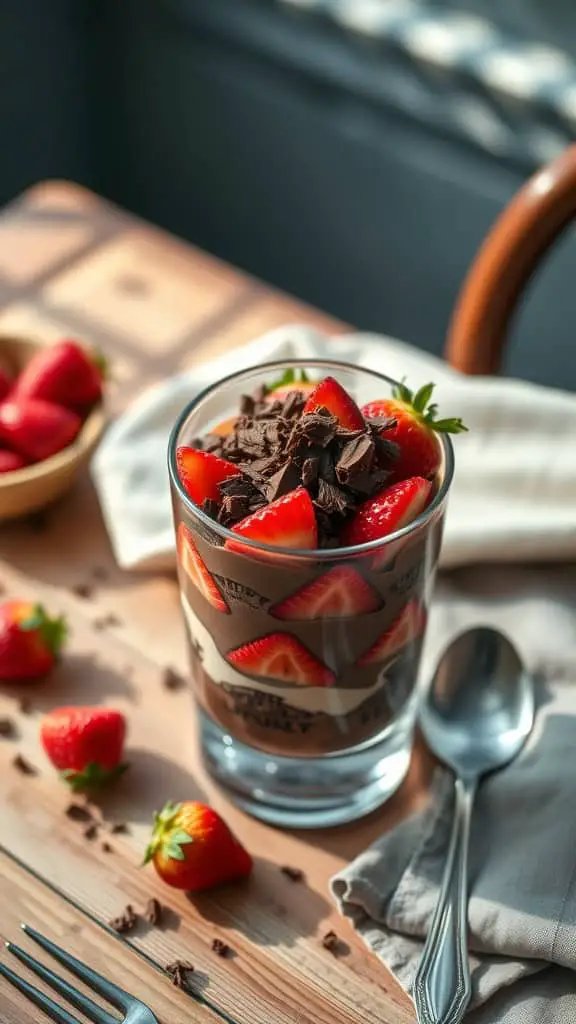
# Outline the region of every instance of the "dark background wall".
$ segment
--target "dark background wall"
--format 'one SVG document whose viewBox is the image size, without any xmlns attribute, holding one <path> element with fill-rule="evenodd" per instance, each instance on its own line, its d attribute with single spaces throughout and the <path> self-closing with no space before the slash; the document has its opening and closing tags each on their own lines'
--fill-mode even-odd
<svg viewBox="0 0 576 1024">
<path fill-rule="evenodd" d="M 55 0 L 25 0 L 16 11 L 0 6 L 0 54 L 4 68 L 0 107 L 4 136 L 15 141 L 0 173 L 0 201 L 5 201 L 32 181 L 51 176 L 72 177 L 226 259 L 364 329 L 380 330 L 440 353 L 453 303 L 465 272 L 485 232 L 532 168 L 493 156 L 441 129 L 411 119 L 399 110 L 397 100 L 407 69 L 388 51 L 360 46 L 353 37 L 308 17 L 294 18 L 282 5 L 264 0 Z M 515 375 L 572 388 L 576 386 L 576 356 L 572 339 L 574 242 L 568 238 L 545 267 L 519 319 L 510 347 L 508 370 Z"/>
</svg>

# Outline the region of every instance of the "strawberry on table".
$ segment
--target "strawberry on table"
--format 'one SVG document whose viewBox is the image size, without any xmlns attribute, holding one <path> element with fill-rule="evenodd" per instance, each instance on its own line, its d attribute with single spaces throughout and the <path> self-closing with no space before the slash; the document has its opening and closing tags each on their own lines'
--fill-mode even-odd
<svg viewBox="0 0 576 1024">
<path fill-rule="evenodd" d="M 341 543 L 346 546 L 359 545 L 385 537 L 409 524 L 425 509 L 432 490 L 432 482 L 422 477 L 414 477 L 388 486 L 377 495 L 359 506 L 353 518 L 344 528 L 341 534 Z"/>
<path fill-rule="evenodd" d="M 310 620 L 322 618 L 337 618 L 373 612 L 381 607 L 382 601 L 376 590 L 352 566 L 336 566 L 276 604 L 270 609 L 270 613 L 277 618 L 285 621 Z"/>
<path fill-rule="evenodd" d="M 190 579 L 212 606 L 224 613 L 229 613 L 230 610 L 200 554 L 192 537 L 190 530 L 184 523 L 180 523 L 177 532 L 177 547 L 180 564 Z"/>
<path fill-rule="evenodd" d="M 336 417 L 341 426 L 349 430 L 365 430 L 365 422 L 363 416 L 355 402 L 345 389 L 332 376 L 328 376 L 319 382 L 309 396 L 303 410 L 303 415 L 314 412 L 321 408 L 325 408 Z"/>
<path fill-rule="evenodd" d="M 75 411 L 83 412 L 98 402 L 102 396 L 102 385 L 106 366 L 104 358 L 99 353 L 90 353 L 74 340 L 65 339 L 54 345 L 42 348 L 33 356 L 20 375 L 17 381 L 15 391 L 18 398 L 40 399 L 54 403 Z"/>
<path fill-rule="evenodd" d="M 273 633 L 243 645 L 227 654 L 227 660 L 240 671 L 247 674 L 299 685 L 312 686 L 331 686 L 336 680 L 331 670 L 318 659 L 292 634 L 279 632 Z"/>
<path fill-rule="evenodd" d="M 305 550 L 314 549 L 318 542 L 317 524 L 312 500 L 305 487 L 299 487 L 247 517 L 233 527 L 231 531 L 240 536 L 275 547 Z M 251 549 L 239 541 L 228 539 L 225 546 L 230 550 L 252 554 Z"/>
<path fill-rule="evenodd" d="M 400 448 L 399 454 L 391 468 L 390 482 L 406 479 L 413 476 L 430 477 L 438 470 L 441 460 L 441 449 L 436 435 L 440 433 L 457 434 L 468 430 L 460 418 L 437 419 L 437 406 L 430 402 L 435 385 L 431 383 L 425 385 L 415 393 L 402 383 L 394 387 L 392 398 L 373 401 L 361 407 L 365 419 L 385 417 L 396 421 L 394 426 L 387 426 L 383 435 L 388 441 L 395 442 Z"/>
<path fill-rule="evenodd" d="M 127 765 L 122 760 L 126 727 L 124 715 L 119 711 L 100 706 L 69 706 L 53 710 L 44 717 L 41 725 L 40 736 L 43 747 L 52 764 L 60 771 L 62 777 L 75 792 L 95 789 L 114 780 L 127 769 Z"/>
<path fill-rule="evenodd" d="M 219 815 L 210 807 L 197 801 L 185 801 L 177 804 L 168 803 L 160 813 L 155 815 L 151 840 L 145 852 L 144 863 L 152 862 L 159 876 L 170 886 L 190 892 L 200 892 L 228 882 L 248 877 L 253 869 L 252 858 Z"/>
<path fill-rule="evenodd" d="M 50 402 L 40 399 L 17 398 L 0 403 L 0 442 L 12 449 L 31 461 L 41 461 L 62 450 L 73 442 L 81 428 L 81 419 L 76 413 Z"/>
<path fill-rule="evenodd" d="M 0 449 L 0 473 L 7 473 L 15 471 L 24 467 L 27 465 L 27 461 L 21 455 L 7 449 Z"/>
<path fill-rule="evenodd" d="M 196 505 L 201 507 L 205 500 L 220 501 L 221 497 L 219 485 L 229 478 L 240 474 L 238 467 L 224 459 L 212 453 L 201 451 L 191 447 L 181 446 L 176 450 L 176 459 L 179 478 L 187 494 Z"/>
<path fill-rule="evenodd" d="M 423 604 L 415 599 L 411 599 L 393 623 L 359 659 L 358 664 L 365 665 L 382 662 L 390 658 L 404 647 L 415 640 L 423 634 L 426 624 L 426 610 Z"/>
<path fill-rule="evenodd" d="M 66 637 L 66 625 L 63 617 L 50 617 L 42 605 L 22 600 L 13 600 L 0 603 L 0 681 L 27 681 L 41 678 L 50 672 L 58 658 Z"/>
</svg>

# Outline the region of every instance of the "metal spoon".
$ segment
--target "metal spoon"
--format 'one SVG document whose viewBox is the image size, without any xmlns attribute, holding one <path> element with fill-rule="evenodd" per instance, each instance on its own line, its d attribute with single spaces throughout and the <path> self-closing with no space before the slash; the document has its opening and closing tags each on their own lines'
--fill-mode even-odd
<svg viewBox="0 0 576 1024">
<path fill-rule="evenodd" d="M 517 756 L 533 727 L 535 709 L 533 681 L 524 669 L 514 645 L 500 632 L 487 628 L 475 628 L 462 634 L 451 643 L 441 658 L 420 715 L 421 727 L 431 750 L 455 772 L 455 810 L 449 849 L 439 898 L 416 976 L 413 995 L 420 1024 L 458 1024 L 463 1018 L 472 995 L 467 945 L 467 886 L 469 831 L 473 802 L 480 777 L 502 767 Z"/>
</svg>

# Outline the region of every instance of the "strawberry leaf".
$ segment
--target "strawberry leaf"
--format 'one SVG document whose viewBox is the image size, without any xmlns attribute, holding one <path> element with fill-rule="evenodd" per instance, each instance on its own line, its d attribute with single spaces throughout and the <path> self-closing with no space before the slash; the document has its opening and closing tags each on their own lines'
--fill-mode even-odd
<svg viewBox="0 0 576 1024">
<path fill-rule="evenodd" d="M 46 647 L 57 657 L 66 639 L 67 633 L 67 624 L 63 616 L 53 618 L 48 615 L 42 604 L 36 604 L 31 610 L 30 615 L 19 623 L 20 629 L 24 631 L 38 631 Z"/>
<path fill-rule="evenodd" d="M 413 392 L 404 384 L 404 378 L 401 382 L 395 385 L 392 390 L 392 395 L 394 399 L 404 402 L 408 404 L 412 404 L 413 396 Z"/>
<path fill-rule="evenodd" d="M 60 777 L 69 785 L 73 792 L 83 792 L 98 789 L 118 779 L 129 767 L 125 762 L 109 769 L 105 768 L 95 762 L 90 762 L 80 771 L 68 769 L 61 772 Z"/>
<path fill-rule="evenodd" d="M 465 426 L 460 418 L 448 418 L 441 420 L 435 420 L 430 424 L 437 433 L 444 433 L 457 434 L 463 432 L 467 432 L 468 428 Z"/>
<path fill-rule="evenodd" d="M 165 855 L 172 859 L 179 861 L 183 861 L 185 859 L 185 855 L 179 844 L 170 841 L 164 845 L 163 851 Z"/>
<path fill-rule="evenodd" d="M 413 398 L 412 405 L 415 410 L 420 413 L 425 413 L 435 387 L 434 383 L 430 382 L 419 389 Z"/>
<path fill-rule="evenodd" d="M 102 380 L 105 380 L 109 375 L 109 364 L 105 355 L 99 350 L 92 350 L 90 353 L 90 360 L 98 372 Z"/>
<path fill-rule="evenodd" d="M 190 834 L 185 832 L 182 828 L 171 835 L 171 841 L 179 844 L 180 845 L 185 845 L 194 842 L 194 838 Z"/>
<path fill-rule="evenodd" d="M 309 379 L 308 375 L 304 369 L 296 369 L 292 367 L 286 370 L 277 380 L 272 383 L 265 386 L 265 392 L 267 395 L 278 388 L 297 383 L 308 383 Z"/>
</svg>

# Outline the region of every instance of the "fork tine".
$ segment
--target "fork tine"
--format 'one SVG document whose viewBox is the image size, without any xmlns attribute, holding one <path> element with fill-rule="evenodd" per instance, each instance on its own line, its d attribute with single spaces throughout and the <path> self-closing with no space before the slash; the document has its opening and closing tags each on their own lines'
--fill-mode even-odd
<svg viewBox="0 0 576 1024">
<path fill-rule="evenodd" d="M 90 988 L 109 1002 L 118 1009 L 127 1012 L 131 1005 L 138 1001 L 128 993 L 85 965 L 43 936 L 30 926 L 23 924 L 21 927 L 24 932 L 70 971 L 87 984 Z"/>
<path fill-rule="evenodd" d="M 7 968 L 4 964 L 0 963 L 0 975 L 4 976 L 9 982 L 29 999 L 39 1007 L 57 1024 L 80 1024 L 77 1018 L 70 1014 L 42 992 L 24 980 L 18 977 L 11 969 Z"/>
<path fill-rule="evenodd" d="M 117 1024 L 116 1020 L 110 1014 L 42 964 L 22 949 L 8 941 L 5 947 L 34 973 L 45 981 L 77 1009 L 81 1011 L 95 1024 Z"/>
</svg>

